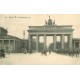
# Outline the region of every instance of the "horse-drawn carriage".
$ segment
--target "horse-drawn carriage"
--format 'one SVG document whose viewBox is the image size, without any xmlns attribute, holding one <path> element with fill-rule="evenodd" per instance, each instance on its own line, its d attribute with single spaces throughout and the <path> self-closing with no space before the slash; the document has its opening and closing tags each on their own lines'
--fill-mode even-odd
<svg viewBox="0 0 80 80">
<path fill-rule="evenodd" d="M 0 49 L 0 57 L 6 58 L 5 57 L 4 49 Z"/>
</svg>

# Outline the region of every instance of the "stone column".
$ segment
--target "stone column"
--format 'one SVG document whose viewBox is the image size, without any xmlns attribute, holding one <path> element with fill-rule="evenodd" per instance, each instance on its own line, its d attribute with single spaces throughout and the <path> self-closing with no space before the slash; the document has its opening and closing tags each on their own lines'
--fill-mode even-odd
<svg viewBox="0 0 80 80">
<path fill-rule="evenodd" d="M 29 37 L 28 41 L 29 39 L 29 46 L 28 44 L 29 48 L 29 52 L 31 52 L 31 35 L 29 35 L 28 39 Z"/>
<path fill-rule="evenodd" d="M 15 46 L 16 48 L 15 43 L 15 39 L 14 42 L 14 54 L 15 52 Z"/>
<path fill-rule="evenodd" d="M 75 40 L 73 43 L 73 47 L 75 50 Z"/>
<path fill-rule="evenodd" d="M 2 40 L 2 49 L 4 49 L 4 40 Z"/>
<path fill-rule="evenodd" d="M 9 45 L 8 43 L 9 49 L 9 53 L 11 49 L 10 44 L 10 39 L 9 41 Z"/>
<path fill-rule="evenodd" d="M 17 43 L 18 41 L 18 52 L 20 52 L 20 43 L 18 39 Z"/>
<path fill-rule="evenodd" d="M 80 40 L 79 42 L 79 51 L 80 49 Z"/>
<path fill-rule="evenodd" d="M 2 46 L 2 41 L 0 39 L 0 50 Z"/>
<path fill-rule="evenodd" d="M 56 49 L 57 37 L 55 33 L 53 38 L 54 44 L 54 50 L 56 50 Z"/>
<path fill-rule="evenodd" d="M 69 38 L 69 49 L 72 49 L 72 34 L 70 34 L 68 38 Z"/>
<path fill-rule="evenodd" d="M 38 53 L 39 49 L 39 35 L 36 35 L 36 50 Z"/>
<path fill-rule="evenodd" d="M 44 33 L 44 50 L 46 50 L 46 35 Z"/>
<path fill-rule="evenodd" d="M 61 36 L 61 49 L 64 49 L 64 42 L 66 41 L 64 39 L 65 37 L 63 33 Z"/>
<path fill-rule="evenodd" d="M 69 34 L 68 37 L 68 42 L 67 40 L 68 46 L 68 50 L 69 48 Z M 74 41 L 74 45 L 75 47 L 75 43 Z"/>
</svg>

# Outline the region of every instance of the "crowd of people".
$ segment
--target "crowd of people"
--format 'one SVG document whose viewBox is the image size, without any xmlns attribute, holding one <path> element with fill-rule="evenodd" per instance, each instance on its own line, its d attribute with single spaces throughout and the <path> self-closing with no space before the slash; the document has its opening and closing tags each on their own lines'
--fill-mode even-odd
<svg viewBox="0 0 80 80">
<path fill-rule="evenodd" d="M 80 50 L 76 49 L 59 49 L 55 51 L 57 54 L 68 55 L 73 57 L 74 56 L 79 57 L 80 51 Z"/>
<path fill-rule="evenodd" d="M 79 57 L 80 51 L 80 50 L 76 49 L 58 49 L 51 51 L 53 50 L 47 49 L 49 50 L 43 50 L 41 53 L 40 51 L 41 55 L 46 55 L 47 57 L 47 53 L 51 54 L 51 52 L 55 52 L 57 54 L 66 55 L 74 57 L 73 56 Z M 26 49 L 25 49 L 21 52 L 25 54 L 29 53 L 30 54 L 35 52 L 29 51 Z M 4 52 L 1 51 L 0 53 L 2 57 L 3 56 L 4 58 Z M 10 54 L 10 53 L 11 52 L 7 53 Z M 15 52 L 14 51 L 14 53 L 15 53 Z"/>
<path fill-rule="evenodd" d="M 51 52 L 55 52 L 57 54 L 66 55 L 74 57 L 73 56 L 79 57 L 80 51 L 80 50 L 76 49 L 58 49 L 51 51 L 53 50 L 47 49 L 49 50 L 43 50 L 41 53 L 41 55 L 47 55 L 47 53 L 51 54 Z M 23 52 L 25 53 L 23 54 L 29 53 L 34 53 L 32 51 L 30 52 L 29 51 L 25 49 Z"/>
<path fill-rule="evenodd" d="M 53 51 L 49 49 L 50 50 L 44 50 L 40 53 L 43 55 L 47 55 L 47 53 L 51 54 L 51 52 L 56 52 L 54 53 L 59 54 L 69 56 L 73 57 L 74 56 L 79 57 L 80 51 L 80 50 L 76 49 L 59 49 L 53 50 Z"/>
</svg>

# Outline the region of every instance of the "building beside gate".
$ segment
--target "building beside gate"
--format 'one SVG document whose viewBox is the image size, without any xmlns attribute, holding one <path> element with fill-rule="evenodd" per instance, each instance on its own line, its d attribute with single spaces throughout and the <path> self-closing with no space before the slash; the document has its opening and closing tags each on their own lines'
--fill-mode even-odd
<svg viewBox="0 0 80 80">
<path fill-rule="evenodd" d="M 73 49 L 80 50 L 80 38 L 73 38 Z"/>
<path fill-rule="evenodd" d="M 8 35 L 8 33 L 7 35 L 8 31 L 2 27 L 0 27 L 0 49 L 4 49 L 5 52 L 10 52 L 11 53 L 18 52 L 22 52 L 22 48 L 24 47 L 23 44 L 24 41 L 21 39 L 14 36 Z"/>
<path fill-rule="evenodd" d="M 43 50 L 46 50 L 46 46 L 47 44 L 46 40 L 47 36 L 52 36 L 53 38 L 53 44 L 54 42 L 53 46 L 54 44 L 53 50 L 56 50 L 57 49 L 56 45 L 57 47 L 57 36 L 60 36 L 60 41 L 61 45 L 60 49 L 65 49 L 65 44 L 64 46 L 65 40 L 65 35 L 67 37 L 68 49 L 72 49 L 73 47 L 73 33 L 74 29 L 72 29 L 72 26 L 74 25 L 56 25 L 55 23 L 55 19 L 53 22 L 52 19 L 51 20 L 49 15 L 49 20 L 47 21 L 45 21 L 45 25 L 43 26 L 29 26 L 28 35 L 30 36 L 28 38 L 29 42 L 28 47 L 29 45 L 29 50 L 31 53 L 32 49 L 32 45 L 31 47 L 32 43 L 32 37 L 35 36 L 36 36 L 36 50 L 38 53 L 39 49 L 39 37 L 42 36 L 44 37 L 44 46 Z"/>
</svg>

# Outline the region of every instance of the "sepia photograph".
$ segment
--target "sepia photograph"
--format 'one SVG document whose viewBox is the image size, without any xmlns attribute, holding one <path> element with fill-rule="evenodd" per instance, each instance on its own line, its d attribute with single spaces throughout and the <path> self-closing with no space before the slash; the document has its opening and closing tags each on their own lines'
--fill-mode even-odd
<svg viewBox="0 0 80 80">
<path fill-rule="evenodd" d="M 80 64 L 80 14 L 0 14 L 0 65 L 57 65 L 71 65 Z"/>
</svg>

